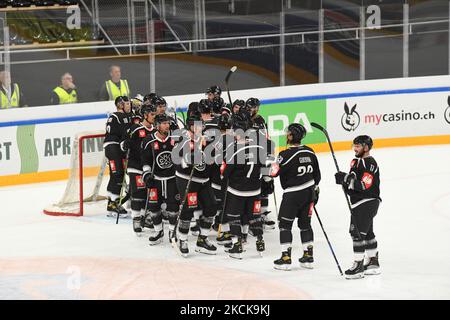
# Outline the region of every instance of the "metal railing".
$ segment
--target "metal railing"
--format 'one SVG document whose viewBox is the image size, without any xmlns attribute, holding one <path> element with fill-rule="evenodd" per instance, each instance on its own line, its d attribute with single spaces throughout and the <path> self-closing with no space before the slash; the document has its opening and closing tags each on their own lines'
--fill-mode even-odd
<svg viewBox="0 0 450 320">
<path fill-rule="evenodd" d="M 99 56 L 75 57 L 71 56 L 71 51 L 84 50 L 114 50 L 119 55 L 118 49 L 126 48 L 126 54 L 123 50 L 119 56 L 149 56 L 149 53 L 136 54 L 134 49 L 153 47 L 157 50 L 157 47 L 180 46 L 180 50 L 170 50 L 155 52 L 154 56 L 163 55 L 185 53 L 235 50 L 264 48 L 281 46 L 279 41 L 283 36 L 284 40 L 284 45 L 300 45 L 308 43 L 319 43 L 320 36 L 316 40 L 308 39 L 308 36 L 318 35 L 323 34 L 323 43 L 355 40 L 359 40 L 362 29 L 381 33 L 387 29 L 394 28 L 402 28 L 406 26 L 409 34 L 414 34 L 413 29 L 414 26 L 420 26 L 447 23 L 450 23 L 449 18 L 440 20 L 417 22 L 412 22 L 405 24 L 395 24 L 381 25 L 379 30 L 372 27 L 357 27 L 308 31 L 284 33 L 279 33 L 226 37 L 204 39 L 178 40 L 171 41 L 153 42 L 106 45 L 83 46 L 52 48 L 22 49 L 15 50 L 13 46 L 9 48 L 10 55 L 29 53 L 65 52 L 64 58 L 58 59 L 46 59 L 15 61 L 11 61 L 11 64 L 49 62 L 58 61 L 79 60 L 105 58 L 110 56 Z M 372 35 L 363 37 L 366 39 L 400 37 L 404 34 L 400 31 L 398 34 Z M 325 34 L 341 33 L 354 34 L 354 36 L 335 39 L 326 39 Z M 416 34 L 427 33 L 447 32 L 448 28 L 440 30 L 419 32 Z M 207 43 L 204 49 L 195 48 L 196 43 Z M 3 46 L 0 52 L 0 61 L 3 61 L 3 56 L 7 51 Z M 272 40 L 272 44 L 268 41 L 261 43 L 262 39 Z M 222 47 L 218 47 L 220 43 L 226 44 Z M 291 37 L 296 40 L 288 41 Z"/>
</svg>

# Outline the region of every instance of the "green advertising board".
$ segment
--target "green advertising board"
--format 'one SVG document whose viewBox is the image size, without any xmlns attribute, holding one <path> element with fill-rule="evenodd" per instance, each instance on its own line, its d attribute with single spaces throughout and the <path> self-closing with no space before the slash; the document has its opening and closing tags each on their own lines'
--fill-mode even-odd
<svg viewBox="0 0 450 320">
<path fill-rule="evenodd" d="M 326 127 L 326 100 L 312 100 L 308 101 L 302 101 L 262 104 L 259 112 L 266 120 L 271 138 L 276 141 L 279 147 L 286 147 L 284 131 L 290 123 L 300 123 L 305 126 L 307 133 L 306 137 L 302 142 L 305 144 L 314 144 L 326 142 L 325 136 L 319 130 L 314 130 L 310 124 L 312 122 L 316 122 Z"/>
</svg>

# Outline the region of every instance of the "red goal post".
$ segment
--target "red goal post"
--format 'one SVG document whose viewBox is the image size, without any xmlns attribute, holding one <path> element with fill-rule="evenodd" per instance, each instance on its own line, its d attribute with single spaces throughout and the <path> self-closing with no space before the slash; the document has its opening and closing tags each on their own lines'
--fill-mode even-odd
<svg viewBox="0 0 450 320">
<path fill-rule="evenodd" d="M 43 211 L 45 214 L 55 216 L 72 216 L 76 217 L 83 216 L 85 212 L 85 204 L 103 201 L 108 197 L 99 195 L 107 162 L 103 149 L 103 142 L 105 135 L 105 131 L 96 131 L 94 132 L 81 132 L 75 135 L 71 150 L 71 155 L 68 180 L 64 194 L 61 200 L 57 203 L 46 207 Z M 87 197 L 84 196 L 85 192 L 89 194 Z"/>
</svg>

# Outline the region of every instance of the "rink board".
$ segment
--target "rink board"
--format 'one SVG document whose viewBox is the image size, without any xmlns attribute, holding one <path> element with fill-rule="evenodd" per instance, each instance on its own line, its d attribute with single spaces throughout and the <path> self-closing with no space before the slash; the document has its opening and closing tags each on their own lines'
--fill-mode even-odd
<svg viewBox="0 0 450 320">
<path fill-rule="evenodd" d="M 323 133 L 311 126 L 311 122 L 316 122 L 327 128 L 335 150 L 349 150 L 354 137 L 363 134 L 370 135 L 374 140 L 375 148 L 419 145 L 450 144 L 450 107 L 448 101 L 450 88 L 443 85 L 449 83 L 450 76 L 395 79 L 296 86 L 237 91 L 233 92 L 233 96 L 246 99 L 251 96 L 260 97 L 261 102 L 260 113 L 266 120 L 270 137 L 276 142 L 277 152 L 285 148 L 285 130 L 289 123 L 303 123 L 308 133 L 303 142 L 318 152 L 330 151 Z M 111 108 L 112 102 L 99 102 L 60 107 L 51 106 L 29 109 L 2 110 L 2 122 L 0 122 L 0 186 L 60 180 L 67 179 L 72 145 L 75 134 L 84 131 L 104 130 L 108 113 L 113 112 Z M 177 111 L 184 111 L 189 102 L 203 98 L 203 94 L 167 97 L 168 105 L 178 106 Z M 103 151 L 101 138 L 89 142 L 87 157 L 94 162 L 102 157 Z M 29 119 L 30 110 L 35 111 L 35 119 Z M 96 167 L 97 163 L 88 163 L 87 167 Z M 376 88 L 379 90 L 367 90 L 367 88 Z"/>
</svg>

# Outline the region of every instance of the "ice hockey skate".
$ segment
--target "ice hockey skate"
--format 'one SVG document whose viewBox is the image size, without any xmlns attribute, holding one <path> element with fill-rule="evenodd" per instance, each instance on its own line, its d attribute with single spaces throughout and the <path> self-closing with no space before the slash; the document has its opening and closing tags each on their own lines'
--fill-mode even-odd
<svg viewBox="0 0 450 320">
<path fill-rule="evenodd" d="M 182 240 L 178 239 L 177 241 L 178 242 L 174 244 L 176 245 L 178 251 L 182 257 L 187 258 L 189 253 L 189 251 L 188 244 L 186 240 Z"/>
<path fill-rule="evenodd" d="M 364 264 L 364 275 L 379 275 L 381 272 L 378 259 L 378 251 L 375 257 L 373 257 L 369 258 L 367 264 Z"/>
<path fill-rule="evenodd" d="M 291 248 L 287 248 L 289 249 L 287 251 L 283 251 L 282 254 L 281 258 L 278 259 L 274 261 L 274 269 L 288 271 L 292 270 L 291 269 L 291 263 L 292 265 L 291 256 Z"/>
<path fill-rule="evenodd" d="M 299 259 L 300 266 L 307 269 L 313 269 L 314 258 L 313 257 L 313 246 L 308 246 L 306 251 L 304 251 L 304 253 L 302 257 L 300 258 Z"/>
<path fill-rule="evenodd" d="M 113 201 L 110 199 L 108 199 L 107 210 L 107 216 L 110 217 L 117 217 L 117 214 L 119 214 L 119 218 L 128 218 L 128 211 L 122 206 L 118 205 L 118 200 L 114 201 Z"/>
<path fill-rule="evenodd" d="M 256 249 L 261 257 L 263 256 L 263 252 L 265 251 L 265 244 L 264 240 L 262 236 L 258 236 L 257 240 L 256 241 Z"/>
<path fill-rule="evenodd" d="M 149 243 L 151 246 L 156 245 L 162 242 L 163 240 L 164 235 L 164 231 L 162 230 L 156 233 L 155 231 L 155 235 L 149 237 Z"/>
<path fill-rule="evenodd" d="M 232 248 L 228 250 L 228 253 L 231 258 L 238 259 L 242 259 L 242 255 L 243 251 L 241 240 L 240 239 L 235 243 L 233 244 Z"/>
<path fill-rule="evenodd" d="M 230 232 L 223 232 L 220 236 L 216 238 L 216 243 L 219 245 L 231 244 L 232 243 L 231 234 Z"/>
<path fill-rule="evenodd" d="M 364 260 L 360 260 L 362 261 L 354 261 L 353 266 L 349 269 L 345 271 L 345 278 L 348 279 L 355 279 L 364 278 Z"/>
<path fill-rule="evenodd" d="M 142 234 L 143 229 L 142 226 L 143 217 L 134 217 L 133 220 L 133 230 L 137 236 L 141 236 Z"/>
<path fill-rule="evenodd" d="M 197 252 L 211 255 L 215 255 L 217 253 L 217 249 L 209 240 L 206 236 L 199 235 L 197 240 L 196 247 L 195 251 Z"/>
</svg>

